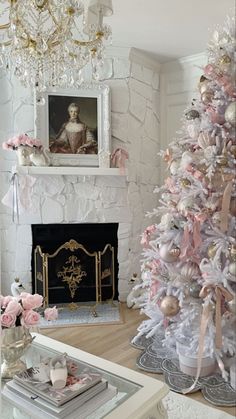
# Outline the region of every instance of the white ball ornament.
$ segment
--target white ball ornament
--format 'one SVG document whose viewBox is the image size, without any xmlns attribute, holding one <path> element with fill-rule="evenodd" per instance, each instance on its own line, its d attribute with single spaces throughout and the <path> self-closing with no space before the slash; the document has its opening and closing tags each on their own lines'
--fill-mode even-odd
<svg viewBox="0 0 236 419">
<path fill-rule="evenodd" d="M 173 176 L 177 175 L 179 167 L 180 167 L 180 160 L 173 160 L 170 165 L 169 168 L 170 172 Z"/>
<path fill-rule="evenodd" d="M 159 253 L 160 258 L 165 262 L 170 263 L 176 262 L 178 260 L 180 253 L 181 252 L 179 248 L 175 246 L 172 247 L 171 248 L 169 243 L 165 243 L 160 246 Z"/>
<path fill-rule="evenodd" d="M 227 107 L 225 111 L 225 118 L 226 122 L 230 123 L 232 126 L 236 126 L 236 102 L 231 102 Z"/>
<path fill-rule="evenodd" d="M 236 282 L 236 262 L 232 262 L 231 264 L 230 262 L 228 269 L 230 273 L 230 274 L 235 278 L 231 279 L 231 281 Z"/>
</svg>

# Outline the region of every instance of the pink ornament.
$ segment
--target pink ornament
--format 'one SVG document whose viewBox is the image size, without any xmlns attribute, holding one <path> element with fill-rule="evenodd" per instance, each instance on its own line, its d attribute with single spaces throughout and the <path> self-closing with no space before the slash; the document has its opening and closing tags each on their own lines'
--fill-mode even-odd
<svg viewBox="0 0 236 419">
<path fill-rule="evenodd" d="M 48 321 L 56 320 L 58 317 L 58 309 L 57 311 L 56 306 L 52 307 L 54 308 L 49 308 L 45 309 L 44 314 L 45 319 Z"/>
<path fill-rule="evenodd" d="M 224 124 L 225 120 L 224 115 L 222 115 L 215 110 L 216 109 L 211 108 L 210 107 L 207 111 L 208 114 L 212 123 L 216 123 L 221 125 Z"/>
</svg>

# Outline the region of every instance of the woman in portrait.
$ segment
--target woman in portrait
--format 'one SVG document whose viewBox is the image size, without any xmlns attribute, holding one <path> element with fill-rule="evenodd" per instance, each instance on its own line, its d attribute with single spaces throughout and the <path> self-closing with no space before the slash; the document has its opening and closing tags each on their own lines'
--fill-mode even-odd
<svg viewBox="0 0 236 419">
<path fill-rule="evenodd" d="M 79 117 L 80 107 L 75 103 L 71 103 L 68 108 L 69 118 L 67 122 L 63 124 L 53 143 L 50 146 L 50 151 L 56 153 L 88 154 L 97 154 L 97 143 L 92 132 L 88 128 L 85 123 L 82 122 Z"/>
</svg>

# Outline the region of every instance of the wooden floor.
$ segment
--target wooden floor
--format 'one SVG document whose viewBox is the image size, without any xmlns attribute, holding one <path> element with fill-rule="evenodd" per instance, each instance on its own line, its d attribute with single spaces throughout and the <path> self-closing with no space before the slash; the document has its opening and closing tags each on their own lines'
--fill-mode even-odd
<svg viewBox="0 0 236 419">
<path fill-rule="evenodd" d="M 66 327 L 50 329 L 41 329 L 40 333 L 93 354 L 121 365 L 151 376 L 163 381 L 163 376 L 160 374 L 145 373 L 144 371 L 140 371 L 136 365 L 136 357 L 140 354 L 140 350 L 133 348 L 129 343 L 132 337 L 136 335 L 137 331 L 137 328 L 145 317 L 144 315 L 140 315 L 139 310 L 128 309 L 124 303 L 121 306 L 124 322 L 123 324 L 99 325 Z M 212 407 L 215 407 L 204 400 L 200 391 L 191 395 L 185 396 L 199 401 Z M 217 407 L 218 409 L 226 412 L 235 417 L 236 415 L 236 408 L 221 408 Z"/>
</svg>

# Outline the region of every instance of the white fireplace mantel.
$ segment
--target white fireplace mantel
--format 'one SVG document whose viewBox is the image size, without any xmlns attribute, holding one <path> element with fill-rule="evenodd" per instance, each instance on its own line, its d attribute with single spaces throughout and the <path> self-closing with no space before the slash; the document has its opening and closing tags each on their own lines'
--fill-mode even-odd
<svg viewBox="0 0 236 419">
<path fill-rule="evenodd" d="M 55 166 L 17 166 L 15 172 L 19 174 L 42 175 L 71 175 L 102 176 L 106 175 L 115 176 L 127 176 L 127 170 L 122 171 L 118 168 L 112 168 L 90 167 L 85 167 L 59 166 L 61 167 Z"/>
</svg>

